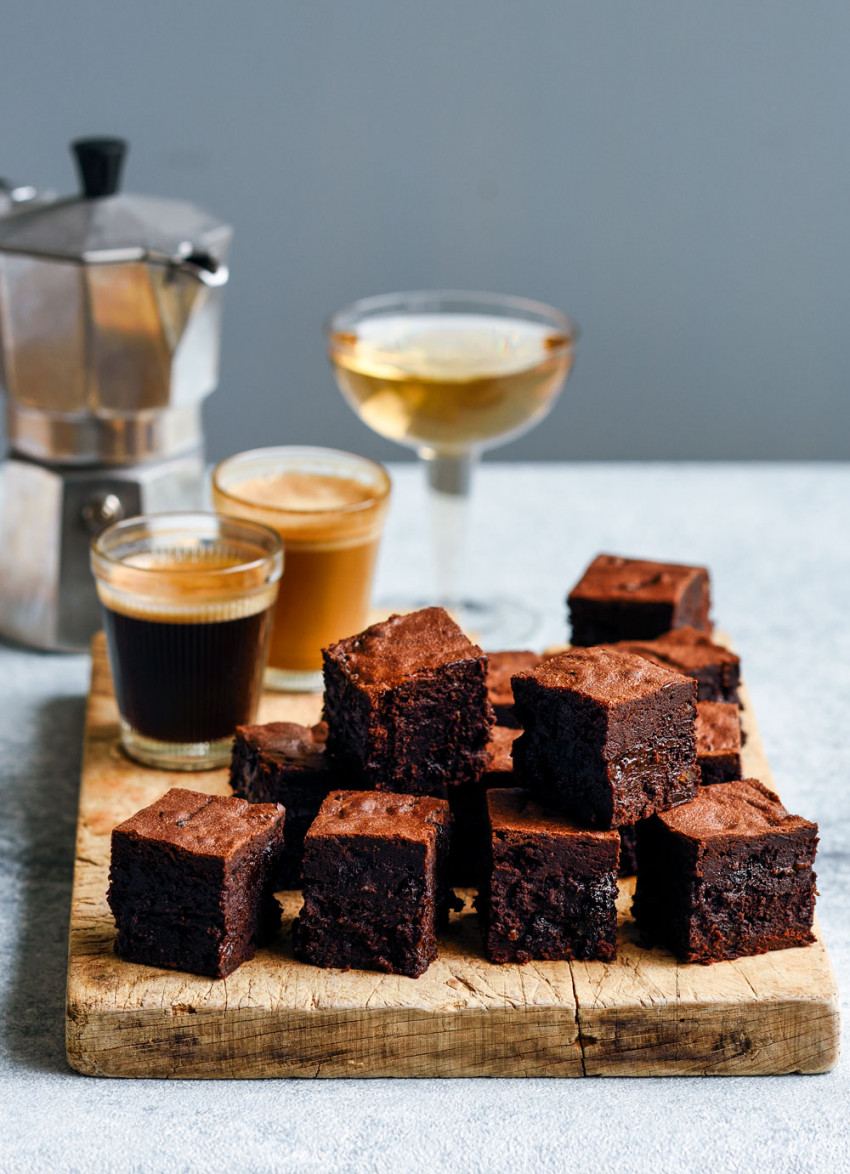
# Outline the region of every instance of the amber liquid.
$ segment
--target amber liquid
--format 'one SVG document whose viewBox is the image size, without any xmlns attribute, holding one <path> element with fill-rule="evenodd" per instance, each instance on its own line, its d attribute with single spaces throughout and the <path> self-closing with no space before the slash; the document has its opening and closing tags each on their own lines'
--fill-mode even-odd
<svg viewBox="0 0 850 1174">
<path fill-rule="evenodd" d="M 283 473 L 245 480 L 228 486 L 226 495 L 214 488 L 215 505 L 219 511 L 261 521 L 279 532 L 285 547 L 284 568 L 274 613 L 268 660 L 269 668 L 301 672 L 315 672 L 322 668 L 321 648 L 363 629 L 368 623 L 371 589 L 386 503 L 371 496 L 369 487 L 344 477 L 305 473 Z"/>
<path fill-rule="evenodd" d="M 478 314 L 421 314 L 382 315 L 359 323 L 355 332 L 331 335 L 330 354 L 341 391 L 362 420 L 377 433 L 396 441 L 442 454 L 464 453 L 522 432 L 542 418 L 550 408 L 573 362 L 570 337 L 540 323 Z"/>
</svg>

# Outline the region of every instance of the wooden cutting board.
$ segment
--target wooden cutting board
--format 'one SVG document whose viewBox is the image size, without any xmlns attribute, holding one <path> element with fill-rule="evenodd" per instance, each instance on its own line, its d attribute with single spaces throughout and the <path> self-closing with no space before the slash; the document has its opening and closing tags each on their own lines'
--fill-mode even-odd
<svg viewBox="0 0 850 1174">
<path fill-rule="evenodd" d="M 629 911 L 633 881 L 621 881 L 619 953 L 615 963 L 546 962 L 498 966 L 485 960 L 470 897 L 441 940 L 439 957 L 419 980 L 370 972 L 323 970 L 293 960 L 288 929 L 301 904 L 299 893 L 281 894 L 285 921 L 277 942 L 226 979 L 215 980 L 123 962 L 113 952 L 114 929 L 105 898 L 112 827 L 175 785 L 228 795 L 225 770 L 188 775 L 154 771 L 131 763 L 118 748 L 118 719 L 102 634 L 95 638 L 86 730 L 71 917 L 67 998 L 67 1056 L 72 1067 L 85 1074 L 120 1077 L 417 1077 L 643 1075 L 751 1075 L 824 1072 L 836 1065 L 839 1035 L 838 997 L 831 965 L 818 930 L 815 945 L 707 966 L 681 965 L 664 950 L 647 951 L 635 945 Z M 311 723 L 319 717 L 319 697 L 267 694 L 260 719 Z M 772 784 L 759 736 L 745 695 L 745 774 Z"/>
</svg>

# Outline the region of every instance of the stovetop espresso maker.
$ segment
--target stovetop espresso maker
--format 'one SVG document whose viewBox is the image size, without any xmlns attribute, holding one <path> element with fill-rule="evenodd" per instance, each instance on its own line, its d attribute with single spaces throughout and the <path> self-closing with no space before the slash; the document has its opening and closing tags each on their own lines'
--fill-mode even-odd
<svg viewBox="0 0 850 1174">
<path fill-rule="evenodd" d="M 91 537 L 107 524 L 134 514 L 198 507 L 201 503 L 204 467 L 201 403 L 217 384 L 221 311 L 232 228 L 189 203 L 118 192 L 126 145 L 121 139 L 81 139 L 72 144 L 82 183 L 82 194 L 0 216 L 0 381 L 6 393 L 8 457 L 4 464 L 0 537 L 0 634 L 41 649 L 84 649 L 101 621 L 87 554 Z"/>
</svg>

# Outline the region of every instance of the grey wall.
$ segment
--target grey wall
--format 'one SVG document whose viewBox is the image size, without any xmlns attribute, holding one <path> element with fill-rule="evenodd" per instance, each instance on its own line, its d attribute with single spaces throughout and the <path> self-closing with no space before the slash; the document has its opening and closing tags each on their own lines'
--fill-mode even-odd
<svg viewBox="0 0 850 1174">
<path fill-rule="evenodd" d="M 127 187 L 193 199 L 234 222 L 237 232 L 226 315 L 222 383 L 206 413 L 212 456 L 269 442 L 319 442 L 392 458 L 402 451 L 372 436 L 339 400 L 323 352 L 319 323 L 328 312 L 354 297 L 401 288 L 452 287 L 508 291 L 553 302 L 572 314 L 584 328 L 576 371 L 549 423 L 500 452 L 506 457 L 764 457 L 841 458 L 850 455 L 847 403 L 850 167 L 850 6 L 841 2 L 645 0 L 419 0 L 190 0 L 31 0 L 4 4 L 0 38 L 0 172 L 65 191 L 76 185 L 65 143 L 80 133 L 120 133 L 131 140 Z"/>
</svg>

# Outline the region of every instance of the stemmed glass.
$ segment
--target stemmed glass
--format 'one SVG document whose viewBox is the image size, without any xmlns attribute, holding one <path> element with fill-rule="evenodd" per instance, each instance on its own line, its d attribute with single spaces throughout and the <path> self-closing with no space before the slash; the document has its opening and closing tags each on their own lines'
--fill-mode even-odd
<svg viewBox="0 0 850 1174">
<path fill-rule="evenodd" d="M 328 352 L 341 393 L 359 417 L 378 434 L 415 449 L 427 468 L 437 602 L 454 612 L 462 626 L 491 648 L 528 638 L 536 622 L 536 614 L 520 602 L 502 599 L 466 599 L 460 588 L 472 470 L 484 450 L 504 443 L 538 424 L 551 409 L 570 371 L 578 330 L 571 320 L 551 306 L 517 297 L 466 292 L 424 291 L 384 295 L 360 300 L 334 314 L 326 325 Z"/>
</svg>

